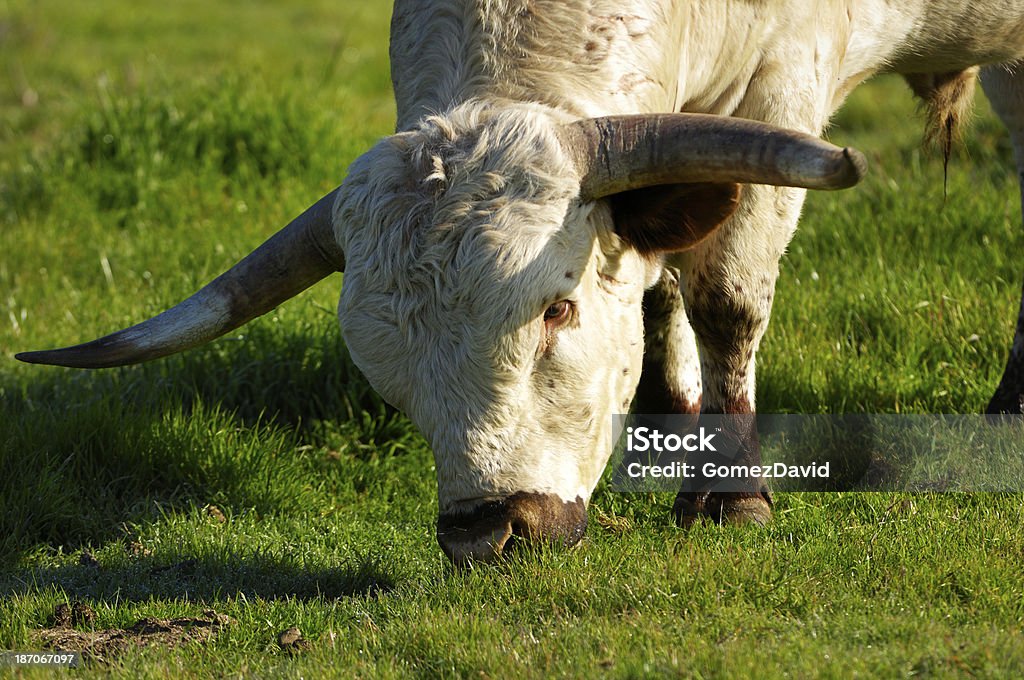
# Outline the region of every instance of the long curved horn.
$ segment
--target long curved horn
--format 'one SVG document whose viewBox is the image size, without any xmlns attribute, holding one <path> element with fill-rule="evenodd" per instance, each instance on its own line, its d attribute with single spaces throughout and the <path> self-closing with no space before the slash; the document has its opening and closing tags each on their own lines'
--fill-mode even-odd
<svg viewBox="0 0 1024 680">
<path fill-rule="evenodd" d="M 802 187 L 812 189 L 841 189 L 855 185 L 866 173 L 866 159 L 853 148 L 839 148 L 810 135 L 750 120 L 702 114 L 681 113 L 625 115 L 580 120 L 563 126 L 559 132 L 565 149 L 572 157 L 582 176 L 581 197 L 595 199 L 632 189 L 656 185 L 699 182 L 737 182 Z"/>
<path fill-rule="evenodd" d="M 178 305 L 144 322 L 90 342 L 66 348 L 17 354 L 16 358 L 25 362 L 83 368 L 102 368 L 132 364 L 163 357 L 210 341 L 263 314 L 344 266 L 343 254 L 333 235 L 332 216 L 337 189 L 325 196 L 226 272 Z"/>
</svg>

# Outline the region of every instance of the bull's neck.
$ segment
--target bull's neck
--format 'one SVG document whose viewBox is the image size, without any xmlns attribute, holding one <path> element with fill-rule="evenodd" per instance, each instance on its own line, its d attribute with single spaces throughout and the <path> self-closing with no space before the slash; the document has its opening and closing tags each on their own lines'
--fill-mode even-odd
<svg viewBox="0 0 1024 680">
<path fill-rule="evenodd" d="M 398 129 L 407 129 L 426 114 L 446 111 L 469 99 L 541 102 L 576 117 L 685 109 L 729 113 L 721 108 L 730 95 L 730 84 L 745 82 L 758 62 L 760 42 L 772 31 L 773 21 L 764 21 L 762 4 L 738 0 L 687 3 L 668 0 L 396 0 L 392 24 L 392 72 L 398 108 Z"/>
<path fill-rule="evenodd" d="M 982 4 L 970 0 L 584 0 L 395 0 L 391 52 L 400 130 L 410 127 L 425 114 L 443 112 L 469 99 L 540 102 L 574 117 L 681 110 L 753 117 L 815 129 L 822 124 L 850 89 L 882 68 L 905 72 L 958 69 L 967 64 L 1020 58 L 1024 13 L 1021 3 L 1008 0 Z M 794 89 L 794 82 L 814 91 L 811 111 L 794 111 L 794 104 L 778 98 L 777 111 L 750 110 L 750 102 L 770 102 L 777 91 Z M 767 90 L 743 103 L 752 85 Z"/>
</svg>

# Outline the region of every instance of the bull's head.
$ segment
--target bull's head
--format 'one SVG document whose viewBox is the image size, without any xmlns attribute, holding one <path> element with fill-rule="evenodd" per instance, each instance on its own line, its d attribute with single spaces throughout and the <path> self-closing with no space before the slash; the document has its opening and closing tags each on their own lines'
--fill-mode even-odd
<svg viewBox="0 0 1024 680">
<path fill-rule="evenodd" d="M 434 447 L 439 493 L 438 539 L 455 563 L 498 556 L 512 538 L 576 543 L 585 528 L 587 503 L 611 451 L 611 414 L 627 410 L 640 374 L 643 349 L 642 294 L 660 275 L 660 253 L 691 248 L 733 212 L 741 182 L 838 189 L 856 183 L 864 168 L 860 156 L 805 135 L 737 119 L 682 114 L 557 121 L 549 110 L 531 106 L 497 108 L 469 103 L 381 141 L 353 164 L 345 182 L 223 275 L 179 305 L 141 324 L 76 347 L 17 355 L 24 361 L 87 368 L 111 367 L 159 358 L 209 341 L 266 312 L 334 271 L 346 271 L 339 311 L 344 337 L 355 363 L 384 398 L 407 413 Z M 675 185 L 648 202 L 645 187 Z"/>
</svg>

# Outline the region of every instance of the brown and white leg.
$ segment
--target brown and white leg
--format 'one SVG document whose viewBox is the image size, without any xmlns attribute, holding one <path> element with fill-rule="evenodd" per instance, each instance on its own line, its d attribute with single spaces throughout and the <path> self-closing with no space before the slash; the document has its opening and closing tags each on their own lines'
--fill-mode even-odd
<svg viewBox="0 0 1024 680">
<path fill-rule="evenodd" d="M 676 256 L 673 263 L 679 266 L 683 282 L 682 289 L 689 319 L 698 341 L 702 371 L 704 412 L 735 415 L 728 436 L 734 437 L 741 453 L 739 463 L 760 465 L 760 450 L 757 437 L 755 413 L 755 356 L 770 317 L 779 260 L 795 229 L 805 192 L 801 190 L 757 185 L 745 187 L 738 210 L 722 228 L 693 250 Z M 746 490 L 730 492 L 680 492 L 674 508 L 678 523 L 686 525 L 700 517 L 709 517 L 717 522 L 765 522 L 771 517 L 770 498 L 762 479 L 746 479 Z"/>
<path fill-rule="evenodd" d="M 994 110 L 1008 129 L 1015 155 L 1017 174 L 1020 186 L 1022 209 L 1024 213 L 1024 63 L 1019 63 L 1014 67 L 1002 65 L 986 67 L 981 74 L 982 84 Z M 1003 376 L 986 410 L 990 414 L 1024 414 L 1024 286 L 1022 286 L 1021 301 L 1017 319 L 1015 335 Z"/>
<path fill-rule="evenodd" d="M 666 266 L 657 284 L 645 293 L 643 303 L 645 334 L 645 349 L 643 371 L 633 404 L 633 412 L 647 414 L 699 414 L 701 407 L 701 371 L 695 336 L 687 318 L 680 290 L 678 270 Z"/>
</svg>

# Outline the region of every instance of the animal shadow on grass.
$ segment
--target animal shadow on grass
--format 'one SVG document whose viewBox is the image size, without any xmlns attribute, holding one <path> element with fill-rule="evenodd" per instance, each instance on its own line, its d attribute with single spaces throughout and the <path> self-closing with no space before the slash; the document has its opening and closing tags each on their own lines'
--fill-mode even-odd
<svg viewBox="0 0 1024 680">
<path fill-rule="evenodd" d="M 338 474 L 327 455 L 300 455 L 300 451 L 337 445 L 332 439 L 344 436 L 380 441 L 392 434 L 410 436 L 407 424 L 375 394 L 350 361 L 335 326 L 330 338 L 318 337 L 305 329 L 283 331 L 258 322 L 241 337 L 237 335 L 172 358 L 130 368 L 99 371 L 41 368 L 32 383 L 24 386 L 4 385 L 0 393 L 0 564 L 16 562 L 21 555 L 41 548 L 69 552 L 85 545 L 99 545 L 124 535 L 123 525 L 157 521 L 162 514 L 214 503 L 229 512 L 302 513 L 323 499 L 312 496 L 300 477 Z M 344 574 L 334 574 L 327 581 L 344 582 Z"/>
<path fill-rule="evenodd" d="M 804 381 L 770 371 L 764 371 L 758 375 L 758 410 L 762 413 L 823 413 L 891 413 L 896 404 L 925 402 L 933 398 L 931 387 L 921 386 L 912 391 L 904 389 L 902 393 L 883 389 L 868 376 L 858 376 L 854 382 L 849 375 L 837 375 L 820 391 Z M 983 409 L 985 404 L 980 404 L 974 408 Z"/>
<path fill-rule="evenodd" d="M 48 568 L 16 569 L 0 580 L 0 592 L 7 596 L 45 592 L 57 588 L 69 599 L 84 600 L 103 605 L 129 602 L 146 603 L 154 599 L 207 605 L 241 598 L 270 600 L 295 599 L 302 601 L 351 597 L 373 597 L 395 588 L 395 577 L 374 558 L 362 558 L 341 566 L 315 570 L 281 557 L 252 553 L 187 559 L 169 563 L 143 554 L 109 567 L 93 559 L 82 559 L 79 564 Z"/>
</svg>

